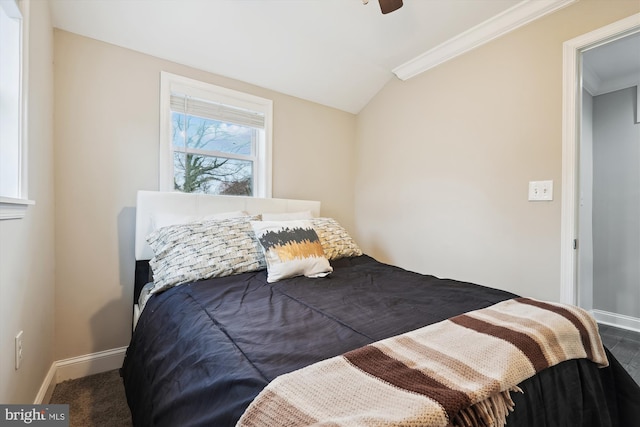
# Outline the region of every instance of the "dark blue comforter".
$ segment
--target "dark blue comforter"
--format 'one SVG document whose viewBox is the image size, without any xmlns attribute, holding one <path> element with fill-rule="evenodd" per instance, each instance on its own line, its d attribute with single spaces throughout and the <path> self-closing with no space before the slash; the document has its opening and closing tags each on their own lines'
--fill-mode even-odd
<svg viewBox="0 0 640 427">
<path fill-rule="evenodd" d="M 171 289 L 150 299 L 138 323 L 121 370 L 135 426 L 233 426 L 254 397 L 276 376 L 379 340 L 427 325 L 467 311 L 483 308 L 516 295 L 510 293 L 477 285 L 422 275 L 380 263 L 367 256 L 332 261 L 334 272 L 328 277 L 319 279 L 293 278 L 268 285 L 264 271 L 197 282 Z M 611 356 L 611 367 L 603 370 L 586 360 L 569 361 L 545 371 L 521 384 L 526 394 L 515 394 L 516 411 L 508 417 L 508 426 L 628 426 L 627 421 L 640 419 L 640 389 Z"/>
</svg>

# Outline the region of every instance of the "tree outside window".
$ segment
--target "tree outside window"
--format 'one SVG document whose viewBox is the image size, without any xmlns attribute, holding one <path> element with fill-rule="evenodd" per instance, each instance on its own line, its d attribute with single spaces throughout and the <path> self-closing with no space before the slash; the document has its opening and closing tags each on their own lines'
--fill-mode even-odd
<svg viewBox="0 0 640 427">
<path fill-rule="evenodd" d="M 223 195 L 235 195 L 261 197 L 271 197 L 271 149 L 272 101 L 264 98 L 161 71 L 160 114 L 161 131 L 160 138 L 160 190 Z"/>
<path fill-rule="evenodd" d="M 174 189 L 184 192 L 229 195 L 253 195 L 255 148 L 258 130 L 250 127 L 208 119 L 172 111 L 172 135 L 174 158 Z"/>
</svg>

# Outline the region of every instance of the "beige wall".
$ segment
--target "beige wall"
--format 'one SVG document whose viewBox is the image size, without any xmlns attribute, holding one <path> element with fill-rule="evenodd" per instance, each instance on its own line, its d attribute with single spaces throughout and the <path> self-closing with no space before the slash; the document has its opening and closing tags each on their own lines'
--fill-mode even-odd
<svg viewBox="0 0 640 427">
<path fill-rule="evenodd" d="M 26 218 L 19 220 L 0 220 L 0 349 L 0 403 L 33 403 L 46 375 L 54 360 L 54 226 L 53 113 L 53 37 L 47 2 L 31 1 L 30 26 L 28 120 L 28 194 L 37 204 L 28 208 Z M 14 336 L 23 330 L 23 361 L 19 371 L 14 369 Z"/>
<path fill-rule="evenodd" d="M 135 194 L 138 189 L 157 189 L 159 71 L 164 70 L 274 99 L 274 197 L 321 199 L 324 214 L 335 217 L 352 231 L 367 253 L 413 270 L 485 284 L 540 298 L 559 299 L 562 42 L 640 11 L 637 1 L 582 1 L 403 83 L 394 79 L 357 116 L 61 31 L 52 34 L 47 2 L 32 1 L 29 131 L 29 194 L 37 203 L 23 220 L 0 221 L 0 347 L 13 349 L 13 338 L 20 329 L 25 333 L 25 357 L 21 370 L 14 371 L 12 351 L 0 352 L 0 403 L 32 402 L 52 361 L 127 345 L 130 334 Z M 554 179 L 556 199 L 550 203 L 526 202 L 528 180 Z"/>
<path fill-rule="evenodd" d="M 560 293 L 560 250 L 562 111 L 562 42 L 638 12 L 640 3 L 636 1 L 593 1 L 583 0 L 405 82 L 393 79 L 358 116 L 356 199 L 357 238 L 364 250 L 382 260 L 424 273 L 474 282 L 540 298 L 558 300 Z M 554 202 L 527 202 L 528 180 L 554 180 Z"/>
<path fill-rule="evenodd" d="M 134 270 L 133 238 L 136 190 L 158 188 L 159 106 L 159 77 L 162 70 L 257 95 L 274 100 L 273 167 L 273 196 L 321 200 L 323 213 L 337 218 L 349 228 L 353 223 L 353 172 L 356 120 L 354 115 L 149 56 L 62 31 L 55 30 L 55 39 L 56 240 L 56 360 L 128 345 L 130 336 L 132 289 Z"/>
</svg>

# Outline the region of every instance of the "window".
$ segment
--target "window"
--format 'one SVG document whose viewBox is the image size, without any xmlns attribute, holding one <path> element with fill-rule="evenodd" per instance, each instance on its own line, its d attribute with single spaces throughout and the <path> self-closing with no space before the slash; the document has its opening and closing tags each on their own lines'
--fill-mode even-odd
<svg viewBox="0 0 640 427">
<path fill-rule="evenodd" d="M 164 72 L 161 75 L 161 118 L 160 189 L 164 191 L 177 191 L 214 194 L 271 197 L 271 126 L 272 102 L 273 101 Z"/>
<path fill-rule="evenodd" d="M 25 91 L 24 89 L 23 72 L 26 76 L 26 63 L 23 63 L 26 30 L 24 30 L 23 13 L 15 0 L 5 0 L 0 3 L 0 219 L 22 218 L 25 214 L 27 205 L 34 204 L 27 199 L 26 174 L 26 156 L 23 99 Z M 28 2 L 24 0 L 21 3 L 24 9 L 28 10 Z"/>
</svg>

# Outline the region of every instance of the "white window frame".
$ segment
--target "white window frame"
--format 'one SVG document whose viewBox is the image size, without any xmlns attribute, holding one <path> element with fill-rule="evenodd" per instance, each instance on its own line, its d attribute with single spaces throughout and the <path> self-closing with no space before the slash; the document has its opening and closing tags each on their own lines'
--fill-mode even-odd
<svg viewBox="0 0 640 427">
<path fill-rule="evenodd" d="M 207 83 L 162 71 L 160 89 L 160 142 L 159 165 L 159 191 L 177 191 L 174 187 L 174 174 L 173 147 L 171 127 L 172 126 L 170 100 L 172 92 L 179 93 L 214 102 L 234 106 L 264 113 L 264 142 L 256 144 L 255 151 L 257 159 L 254 164 L 254 196 L 268 198 L 272 197 L 272 116 L 273 104 L 271 100 Z"/>
<path fill-rule="evenodd" d="M 9 141 L 17 151 L 16 165 L 13 166 L 17 174 L 15 187 L 11 194 L 0 194 L 0 220 L 23 218 L 26 214 L 27 207 L 36 203 L 28 198 L 27 167 L 28 163 L 27 138 L 27 130 L 28 60 L 28 33 L 29 11 L 29 0 L 0 0 L 0 8 L 4 14 L 18 23 L 18 57 L 15 64 L 9 64 L 18 68 L 18 102 L 16 114 L 17 120 L 17 138 Z"/>
</svg>

